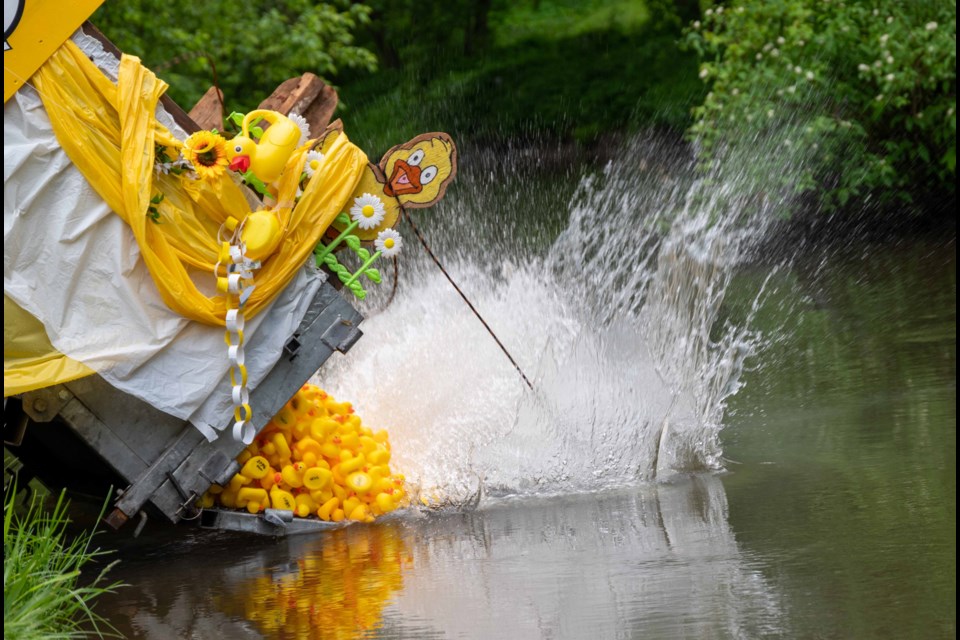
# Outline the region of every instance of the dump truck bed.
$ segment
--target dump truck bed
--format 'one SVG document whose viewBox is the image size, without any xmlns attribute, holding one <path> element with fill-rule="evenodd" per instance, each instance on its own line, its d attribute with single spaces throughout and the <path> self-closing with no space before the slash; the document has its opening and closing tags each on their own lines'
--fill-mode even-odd
<svg viewBox="0 0 960 640">
<path fill-rule="evenodd" d="M 46 428 L 42 423 L 57 423 L 60 428 L 47 428 L 42 438 L 31 438 L 32 446 L 60 452 L 61 461 L 64 447 L 76 446 L 76 439 L 119 477 L 123 486 L 105 521 L 116 529 L 137 516 L 143 521 L 148 514 L 159 515 L 174 523 L 202 515 L 195 506 L 198 498 L 213 484 L 226 484 L 240 467 L 234 460 L 245 446 L 232 438 L 226 428 L 220 438 L 210 443 L 191 423 L 175 418 L 132 396 L 118 390 L 96 375 L 22 394 L 24 418 L 12 428 L 9 414 L 6 427 L 5 440 L 23 441 L 23 430 Z M 295 333 L 287 340 L 283 355 L 262 382 L 251 393 L 254 425 L 260 430 L 336 350 L 345 354 L 362 334 L 358 327 L 364 317 L 329 283 L 322 284 Z M 306 521 L 288 526 L 285 518 L 232 514 L 207 514 L 202 520 L 207 526 L 276 535 L 330 527 L 329 523 Z M 47 469 L 33 467 L 30 471 L 42 479 Z M 33 451 L 28 459 L 43 459 L 43 452 Z M 84 459 L 79 451 L 71 459 Z M 231 416 L 224 416 L 225 427 Z"/>
</svg>

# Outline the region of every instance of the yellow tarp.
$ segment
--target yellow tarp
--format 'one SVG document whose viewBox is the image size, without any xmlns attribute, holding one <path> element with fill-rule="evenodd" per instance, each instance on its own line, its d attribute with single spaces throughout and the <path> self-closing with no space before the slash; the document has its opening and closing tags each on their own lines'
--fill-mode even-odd
<svg viewBox="0 0 960 640">
<path fill-rule="evenodd" d="M 241 221 L 250 212 L 245 197 L 225 173 L 216 185 L 172 175 L 159 176 L 154 169 L 154 144 L 180 145 L 154 117 L 155 106 L 167 86 L 133 56 L 122 56 L 117 86 L 110 82 L 73 42 L 68 41 L 43 64 L 33 79 L 64 151 L 107 204 L 127 222 L 137 239 L 143 258 L 167 306 L 185 317 L 212 325 L 223 325 L 226 307 L 224 297 L 203 295 L 188 275 L 188 265 L 211 274 L 211 283 L 218 254 L 217 230 L 229 215 Z M 367 155 L 345 138 L 328 151 L 319 171 L 312 177 L 295 209 L 291 211 L 308 144 L 295 151 L 280 182 L 275 213 L 280 219 L 284 239 L 255 275 L 256 286 L 244 310 L 250 318 L 264 308 L 285 286 L 304 263 L 335 216 L 346 207 L 367 162 Z M 146 216 L 152 196 L 163 192 L 159 225 Z"/>
<path fill-rule="evenodd" d="M 5 295 L 4 300 L 4 397 L 23 393 L 47 386 L 71 381 L 94 373 L 90 368 L 56 351 L 50 343 L 43 325 L 36 319 Z"/>
<path fill-rule="evenodd" d="M 215 184 L 156 172 L 154 165 L 155 143 L 179 149 L 181 145 L 154 116 L 157 103 L 167 86 L 135 58 L 123 55 L 116 86 L 69 40 L 44 63 L 32 79 L 64 151 L 94 189 L 131 228 L 144 261 L 166 305 L 186 318 L 212 325 L 223 325 L 226 308 L 224 297 L 202 293 L 187 271 L 209 278 L 206 289 L 211 290 L 219 248 L 217 233 L 228 216 L 243 220 L 250 209 L 241 189 L 226 174 Z M 295 151 L 278 186 L 277 203 L 273 210 L 283 230 L 280 244 L 255 275 L 255 287 L 244 310 L 249 318 L 265 308 L 279 294 L 305 262 L 336 215 L 346 209 L 368 161 L 365 154 L 342 135 L 325 153 L 325 161 L 309 182 L 294 209 L 293 205 L 308 144 Z M 68 381 L 92 373 L 88 367 L 57 352 L 50 344 L 42 325 L 5 296 L 5 396 Z M 159 224 L 147 217 L 152 196 L 162 193 Z M 6 316 L 15 312 L 16 320 Z"/>
</svg>

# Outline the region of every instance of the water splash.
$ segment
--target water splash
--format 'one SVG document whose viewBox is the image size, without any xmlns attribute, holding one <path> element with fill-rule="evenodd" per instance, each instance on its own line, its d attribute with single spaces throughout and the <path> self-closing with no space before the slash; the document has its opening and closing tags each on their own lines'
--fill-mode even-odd
<svg viewBox="0 0 960 640">
<path fill-rule="evenodd" d="M 463 167 L 457 191 L 425 226 L 435 251 L 533 380 L 537 391 L 529 392 L 494 343 L 423 253 L 405 256 L 403 280 L 393 305 L 364 322 L 365 337 L 347 357 L 324 369 L 318 382 L 338 397 L 350 398 L 369 424 L 390 429 L 396 463 L 430 500 L 463 502 L 489 495 L 589 492 L 696 471 L 721 468 L 719 436 L 726 399 L 737 390 L 745 359 L 755 352 L 759 338 L 745 326 L 718 323 L 721 306 L 734 273 L 762 237 L 775 202 L 752 196 L 741 175 L 698 173 L 684 148 L 645 138 L 628 144 L 601 170 L 570 165 L 540 178 L 528 155 L 499 152 L 477 153 L 475 165 Z"/>
</svg>

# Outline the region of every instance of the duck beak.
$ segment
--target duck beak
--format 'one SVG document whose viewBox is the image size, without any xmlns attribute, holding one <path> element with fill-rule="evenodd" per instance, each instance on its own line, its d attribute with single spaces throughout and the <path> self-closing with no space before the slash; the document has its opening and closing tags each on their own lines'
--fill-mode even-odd
<svg viewBox="0 0 960 640">
<path fill-rule="evenodd" d="M 384 186 L 384 192 L 389 196 L 396 196 L 419 193 L 423 188 L 420 182 L 420 176 L 421 172 L 420 167 L 409 165 L 405 160 L 397 160 L 394 166 L 392 174 L 387 185 Z"/>
<path fill-rule="evenodd" d="M 238 155 L 230 162 L 229 167 L 230 170 L 237 171 L 244 173 L 248 171 L 251 163 L 249 156 L 245 155 Z"/>
</svg>

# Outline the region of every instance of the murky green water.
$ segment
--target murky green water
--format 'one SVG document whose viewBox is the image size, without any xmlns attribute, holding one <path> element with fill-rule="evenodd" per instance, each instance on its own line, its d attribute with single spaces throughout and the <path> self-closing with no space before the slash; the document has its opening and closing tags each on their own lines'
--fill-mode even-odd
<svg viewBox="0 0 960 640">
<path fill-rule="evenodd" d="M 925 638 L 956 637 L 956 246 L 952 241 L 917 241 L 905 246 L 864 246 L 780 269 L 769 282 L 769 295 L 754 322 L 770 342 L 744 378 L 745 388 L 730 402 L 722 435 L 727 471 L 606 493 L 490 502 L 474 513 L 411 514 L 378 524 L 277 541 L 195 531 L 149 529 L 144 539 L 124 546 L 114 576 L 132 584 L 99 609 L 127 636 L 167 640 L 171 638 Z M 737 290 L 753 291 L 768 269 L 757 267 L 738 277 L 724 307 L 731 319 L 743 315 L 749 301 L 737 301 Z"/>
</svg>

